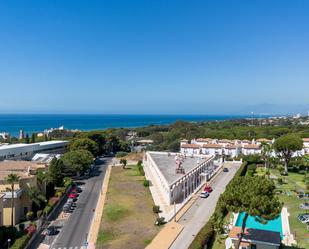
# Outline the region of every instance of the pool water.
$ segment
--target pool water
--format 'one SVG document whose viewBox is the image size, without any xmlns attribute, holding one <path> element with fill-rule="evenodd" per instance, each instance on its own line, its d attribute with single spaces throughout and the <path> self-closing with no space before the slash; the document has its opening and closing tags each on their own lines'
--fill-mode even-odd
<svg viewBox="0 0 309 249">
<path fill-rule="evenodd" d="M 282 223 L 281 219 L 281 215 L 277 218 L 273 220 L 268 221 L 266 224 L 263 224 L 259 222 L 255 219 L 255 217 L 249 215 L 246 222 L 246 228 L 250 228 L 278 232 L 280 233 L 281 238 L 283 238 Z M 240 227 L 242 226 L 242 222 L 244 218 L 245 214 L 243 211 L 242 213 L 240 213 L 235 224 L 235 226 Z"/>
</svg>

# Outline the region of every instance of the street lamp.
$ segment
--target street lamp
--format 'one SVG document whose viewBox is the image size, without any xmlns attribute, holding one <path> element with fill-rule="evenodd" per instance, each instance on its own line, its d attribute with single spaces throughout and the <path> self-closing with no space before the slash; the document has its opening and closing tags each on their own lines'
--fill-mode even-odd
<svg viewBox="0 0 309 249">
<path fill-rule="evenodd" d="M 9 249 L 10 245 L 11 239 L 9 239 L 7 240 L 8 244 L 8 249 Z"/>
</svg>

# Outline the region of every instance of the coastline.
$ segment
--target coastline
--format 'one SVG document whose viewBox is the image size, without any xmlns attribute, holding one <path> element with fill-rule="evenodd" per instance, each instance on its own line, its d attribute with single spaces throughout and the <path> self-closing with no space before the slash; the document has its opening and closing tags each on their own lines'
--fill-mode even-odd
<svg viewBox="0 0 309 249">
<path fill-rule="evenodd" d="M 20 129 L 23 129 L 25 133 L 31 134 L 32 133 L 42 132 L 43 130 L 63 126 L 67 129 L 77 129 L 82 131 L 101 130 L 112 128 L 137 128 L 152 125 L 168 125 L 180 120 L 188 122 L 199 122 L 220 121 L 252 118 L 252 115 L 215 115 L 175 114 L 171 115 L 165 114 L 100 114 L 0 114 L 0 132 L 7 132 L 12 136 L 18 136 Z"/>
</svg>

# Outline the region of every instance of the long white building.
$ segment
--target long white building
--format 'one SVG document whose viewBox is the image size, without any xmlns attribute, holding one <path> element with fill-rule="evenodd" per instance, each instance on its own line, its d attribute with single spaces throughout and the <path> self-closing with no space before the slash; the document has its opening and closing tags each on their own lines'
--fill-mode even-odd
<svg viewBox="0 0 309 249">
<path fill-rule="evenodd" d="M 66 149 L 68 145 L 68 141 L 48 141 L 44 142 L 41 142 L 29 144 L 25 144 L 21 143 L 17 144 L 4 145 L 0 146 L 0 162 L 1 160 L 10 159 L 21 159 L 28 158 L 30 159 L 34 154 L 39 153 L 63 153 Z"/>
<path fill-rule="evenodd" d="M 151 181 L 152 185 L 156 185 L 157 189 L 161 196 L 163 196 L 165 203 L 170 204 L 184 202 L 188 196 L 189 196 L 213 175 L 217 166 L 214 165 L 214 157 L 212 156 L 197 155 L 188 157 L 180 154 L 181 153 L 155 152 L 147 152 L 144 158 L 143 164 L 145 170 L 146 178 Z"/>
</svg>

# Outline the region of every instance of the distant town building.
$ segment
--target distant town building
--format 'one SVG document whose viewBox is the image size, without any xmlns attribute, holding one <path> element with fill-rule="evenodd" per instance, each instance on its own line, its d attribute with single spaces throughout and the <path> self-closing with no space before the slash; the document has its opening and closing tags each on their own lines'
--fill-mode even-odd
<svg viewBox="0 0 309 249">
<path fill-rule="evenodd" d="M 10 136 L 9 133 L 5 132 L 0 132 L 0 140 L 8 140 Z"/>
<path fill-rule="evenodd" d="M 24 137 L 24 130 L 22 129 L 21 128 L 19 134 L 19 138 L 20 140 L 24 139 L 25 135 Z"/>
</svg>

